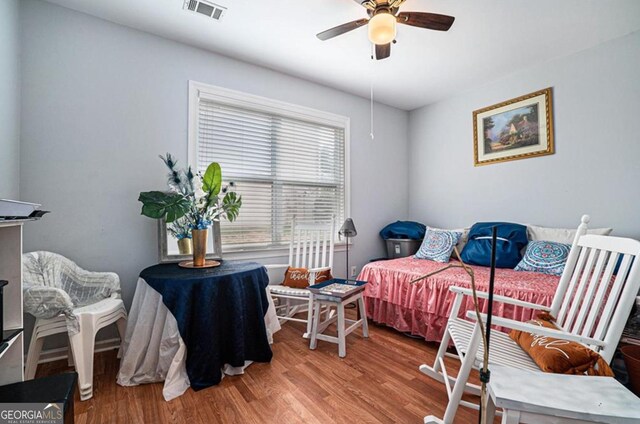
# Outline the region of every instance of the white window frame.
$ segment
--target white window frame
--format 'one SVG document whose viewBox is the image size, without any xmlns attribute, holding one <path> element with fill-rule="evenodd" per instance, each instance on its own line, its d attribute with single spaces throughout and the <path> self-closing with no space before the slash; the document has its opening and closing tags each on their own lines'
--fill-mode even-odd
<svg viewBox="0 0 640 424">
<path fill-rule="evenodd" d="M 188 163 L 193 169 L 197 169 L 198 136 L 199 116 L 198 100 L 201 98 L 225 105 L 253 110 L 269 114 L 274 114 L 286 117 L 344 129 L 344 174 L 345 218 L 350 217 L 351 206 L 350 175 L 350 118 L 348 117 L 268 98 L 195 81 L 189 80 L 188 115 Z M 224 239 L 221 249 L 227 258 L 260 258 L 279 257 L 285 255 L 289 247 L 275 247 L 234 250 L 224 250 Z M 346 242 L 339 240 L 336 244 L 336 251 L 342 251 Z M 340 227 L 342 222 L 336 222 L 336 232 Z"/>
</svg>

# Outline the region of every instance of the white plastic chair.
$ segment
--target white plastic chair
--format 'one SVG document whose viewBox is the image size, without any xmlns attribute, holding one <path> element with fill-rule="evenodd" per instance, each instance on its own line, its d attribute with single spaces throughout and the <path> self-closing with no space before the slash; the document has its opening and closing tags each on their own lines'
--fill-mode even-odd
<svg viewBox="0 0 640 424">
<path fill-rule="evenodd" d="M 317 273 L 327 270 L 331 270 L 333 265 L 334 245 L 336 232 L 334 219 L 323 223 L 312 223 L 296 222 L 295 217 L 292 222 L 291 238 L 289 252 L 289 260 L 288 264 L 266 265 L 269 278 L 269 290 L 271 295 L 277 303 L 276 309 L 280 321 L 293 321 L 306 323 L 307 327 L 303 337 L 309 338 L 311 331 L 313 308 L 309 294 L 309 290 L 287 287 L 282 285 L 286 269 L 290 266 L 297 268 L 303 267 L 309 269 L 309 285 L 314 285 Z M 294 315 L 306 311 L 306 318 L 298 318 Z"/>
<path fill-rule="evenodd" d="M 24 270 L 23 274 L 25 311 L 35 316 L 36 320 L 29 347 L 25 372 L 25 379 L 34 379 L 45 336 L 68 332 L 70 343 L 69 365 L 75 364 L 78 375 L 80 397 L 83 401 L 93 397 L 93 368 L 95 337 L 100 328 L 116 323 L 121 339 L 124 339 L 127 317 L 127 313 L 120 295 L 120 285 L 118 276 L 113 273 L 101 273 L 85 271 L 68 259 L 50 252 L 33 252 L 23 255 Z"/>
<path fill-rule="evenodd" d="M 500 317 L 492 317 L 492 323 L 497 326 L 578 342 L 597 352 L 610 364 L 640 286 L 640 261 L 636 260 L 640 253 L 640 242 L 632 239 L 586 234 L 589 217 L 585 215 L 579 227 L 551 306 L 543 306 L 502 296 L 494 295 L 494 301 L 547 312 L 556 318 L 555 324 L 559 331 Z M 467 382 L 472 367 L 477 369 L 482 363 L 483 351 L 479 326 L 475 321 L 475 312 L 467 311 L 467 320 L 458 317 L 464 296 L 471 296 L 471 289 L 450 287 L 456 295 L 441 345 L 432 366 L 421 365 L 420 370 L 429 376 L 445 384 L 449 399 L 443 420 L 432 416 L 425 417 L 424 423 L 452 424 L 459 405 L 478 408 L 475 404 L 461 400 L 463 392 L 479 395 L 479 387 Z M 542 372 L 526 353 L 505 332 L 492 331 L 489 363 Z M 457 377 L 452 377 L 446 370 L 444 359 L 450 340 L 454 343 L 461 363 Z M 620 257 L 622 258 L 617 275 L 613 274 Z M 486 299 L 489 294 L 479 291 L 477 296 Z"/>
</svg>

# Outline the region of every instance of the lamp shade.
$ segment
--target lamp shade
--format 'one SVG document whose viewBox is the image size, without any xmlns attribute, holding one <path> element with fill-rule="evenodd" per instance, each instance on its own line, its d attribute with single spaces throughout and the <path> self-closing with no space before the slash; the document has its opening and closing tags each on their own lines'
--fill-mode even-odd
<svg viewBox="0 0 640 424">
<path fill-rule="evenodd" d="M 357 231 L 354 224 L 352 219 L 351 218 L 347 218 L 344 222 L 339 231 L 340 236 L 353 237 L 357 235 Z"/>
<path fill-rule="evenodd" d="M 369 20 L 368 27 L 368 35 L 371 42 L 377 45 L 384 45 L 394 41 L 396 34 L 396 17 L 390 13 L 386 12 L 380 12 L 375 15 Z"/>
</svg>

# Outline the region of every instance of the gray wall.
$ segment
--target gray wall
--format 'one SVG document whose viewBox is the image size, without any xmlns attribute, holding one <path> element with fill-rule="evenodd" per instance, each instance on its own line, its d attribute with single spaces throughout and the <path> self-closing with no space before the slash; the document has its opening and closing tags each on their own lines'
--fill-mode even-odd
<svg viewBox="0 0 640 424">
<path fill-rule="evenodd" d="M 20 48 L 19 35 L 19 11 L 18 0 L 2 0 L 0 4 L 0 198 L 19 199 L 20 130 L 20 63 L 19 52 Z"/>
<path fill-rule="evenodd" d="M 635 33 L 576 54 L 540 64 L 464 94 L 411 112 L 410 117 L 410 180 L 409 216 L 433 226 L 457 227 L 485 220 L 504 220 L 553 226 L 577 227 L 581 214 L 589 213 L 595 226 L 614 227 L 614 234 L 640 237 L 640 188 L 640 131 L 638 126 L 640 109 L 640 33 Z M 554 155 L 477 167 L 473 167 L 473 132 L 472 111 L 549 86 L 553 87 L 556 151 Z"/>
<path fill-rule="evenodd" d="M 195 80 L 351 117 L 351 158 L 352 216 L 359 231 L 352 250 L 351 263 L 360 266 L 369 259 L 383 255 L 383 245 L 377 234 L 381 227 L 393 220 L 407 218 L 408 113 L 376 103 L 375 141 L 369 138 L 369 104 L 368 100 L 256 66 L 231 59 L 101 20 L 44 2 L 22 1 L 23 80 L 21 191 L 22 199 L 37 201 L 53 212 L 42 220 L 25 227 L 25 250 L 45 249 L 61 253 L 87 269 L 115 271 L 121 276 L 126 304 L 130 303 L 139 271 L 157 261 L 156 222 L 141 216 L 138 192 L 165 187 L 165 169 L 157 155 L 173 151 L 184 165 L 187 155 L 187 108 L 188 80 Z M 337 275 L 344 274 L 344 253 L 337 253 L 335 267 Z"/>
</svg>

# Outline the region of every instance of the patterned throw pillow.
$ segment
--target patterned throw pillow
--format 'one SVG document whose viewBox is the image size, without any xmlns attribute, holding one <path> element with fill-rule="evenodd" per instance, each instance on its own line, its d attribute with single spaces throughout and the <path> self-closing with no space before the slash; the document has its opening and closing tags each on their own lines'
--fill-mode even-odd
<svg viewBox="0 0 640 424">
<path fill-rule="evenodd" d="M 449 262 L 453 249 L 459 241 L 462 235 L 461 232 L 442 230 L 427 227 L 427 230 L 424 239 L 420 248 L 414 257 L 418 259 L 427 259 L 439 262 L 445 263 Z"/>
<path fill-rule="evenodd" d="M 285 286 L 293 288 L 305 288 L 309 286 L 309 270 L 306 268 L 300 268 L 288 267 L 285 273 L 283 284 Z M 332 279 L 333 279 L 330 270 L 324 270 L 326 271 L 321 271 L 316 274 L 315 284 Z"/>
<path fill-rule="evenodd" d="M 613 372 L 606 362 L 598 353 L 579 343 L 552 337 L 544 336 L 518 330 L 512 330 L 509 335 L 531 358 L 543 372 L 566 374 L 582 374 L 606 376 L 614 376 Z M 527 322 L 545 328 L 558 329 L 550 320 L 552 317 L 547 314 L 543 313 L 538 315 L 538 319 Z"/>
<path fill-rule="evenodd" d="M 514 269 L 517 271 L 528 271 L 544 273 L 545 274 L 558 276 L 562 275 L 571 246 L 567 244 L 547 241 L 531 241 L 528 245 L 524 257 Z"/>
</svg>

